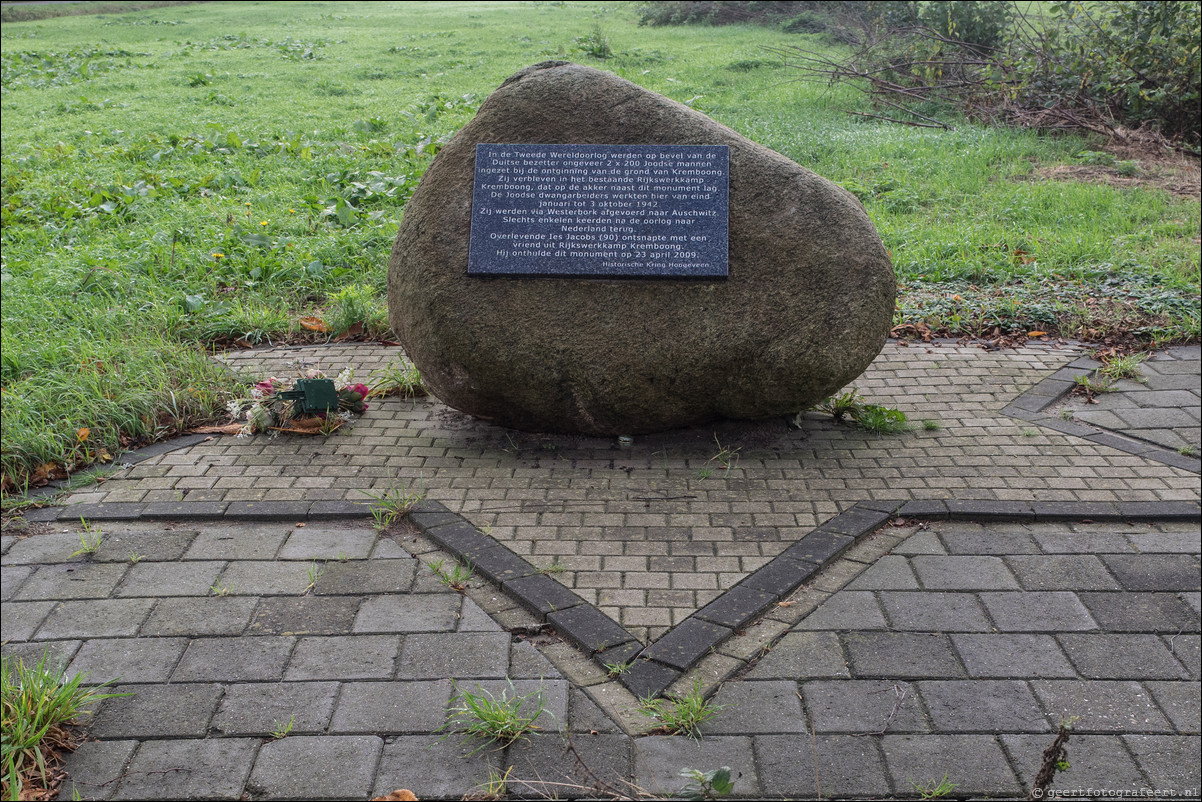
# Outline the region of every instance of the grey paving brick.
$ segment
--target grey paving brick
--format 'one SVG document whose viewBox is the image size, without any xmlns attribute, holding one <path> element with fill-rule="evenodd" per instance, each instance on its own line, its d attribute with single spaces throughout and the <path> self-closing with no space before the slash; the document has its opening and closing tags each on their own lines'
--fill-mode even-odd
<svg viewBox="0 0 1202 802">
<path fill-rule="evenodd" d="M 1200 719 L 1202 719 L 1202 701 L 1200 695 L 1202 688 L 1195 682 L 1148 681 L 1144 683 L 1179 733 L 1197 735 L 1200 731 Z"/>
<path fill-rule="evenodd" d="M 86 560 L 77 554 L 82 546 L 80 533 L 72 532 L 51 532 L 23 538 L 15 541 L 4 555 L 6 565 L 27 564 L 41 564 L 73 562 L 77 564 L 85 564 Z"/>
<path fill-rule="evenodd" d="M 879 594 L 881 603 L 890 622 L 894 628 L 912 631 L 954 632 L 988 631 L 993 628 L 984 614 L 976 596 L 970 594 L 928 591 L 924 592 L 884 591 Z"/>
<path fill-rule="evenodd" d="M 57 604 L 53 601 L 15 602 L 10 601 L 0 607 L 0 638 L 5 642 L 30 640 Z"/>
<path fill-rule="evenodd" d="M 104 700 L 88 727 L 90 734 L 104 739 L 125 738 L 202 738 L 207 732 L 208 726 L 222 693 L 222 686 L 215 684 L 155 685 L 119 685 L 112 688 L 112 692 L 130 695 Z"/>
<path fill-rule="evenodd" d="M 634 739 L 635 784 L 656 796 L 665 797 L 681 788 L 687 782 L 678 775 L 682 767 L 710 766 L 714 767 L 729 766 L 734 783 L 733 796 L 756 798 L 761 792 L 755 765 L 751 738 L 735 736 L 713 736 L 697 741 L 688 738 L 668 736 L 653 736 Z"/>
<path fill-rule="evenodd" d="M 463 597 L 456 631 L 463 632 L 494 632 L 501 631 L 501 626 L 494 620 L 470 598 Z"/>
<path fill-rule="evenodd" d="M 441 592 L 442 593 L 389 595 L 366 598 L 360 606 L 353 624 L 353 631 L 358 634 L 366 633 L 423 632 L 447 632 L 455 630 L 459 618 L 462 597 L 455 593 Z"/>
<path fill-rule="evenodd" d="M 1066 633 L 1058 636 L 1062 646 L 1082 676 L 1088 679 L 1185 679 L 1188 674 L 1160 639 L 1151 634 L 1078 634 Z"/>
<path fill-rule="evenodd" d="M 56 639 L 106 637 L 131 637 L 136 635 L 154 605 L 154 599 L 100 599 L 94 600 L 61 602 L 46 618 L 39 629 L 36 636 L 39 640 Z"/>
<path fill-rule="evenodd" d="M 12 566 L 6 565 L 0 568 L 0 601 L 8 601 L 15 596 L 21 584 L 34 570 L 33 566 L 17 565 Z"/>
<path fill-rule="evenodd" d="M 1001 632 L 1043 632 L 1095 630 L 1098 626 L 1076 594 L 1070 592 L 1048 591 L 1011 593 L 989 592 L 979 594 L 980 599 Z"/>
<path fill-rule="evenodd" d="M 887 520 L 887 514 L 868 511 L 849 511 L 825 523 L 818 529 L 811 532 L 785 550 L 783 554 L 791 559 L 821 565 L 834 558 L 850 547 L 855 541 L 855 537 Z M 844 532 L 836 528 L 841 526 L 849 531 Z"/>
<path fill-rule="evenodd" d="M 726 592 L 694 614 L 698 618 L 733 630 L 740 629 L 776 602 L 778 596 L 749 588 L 737 587 Z"/>
<path fill-rule="evenodd" d="M 141 562 L 175 561 L 182 557 L 198 534 L 196 530 L 155 528 L 151 530 L 132 530 L 115 527 L 105 527 L 104 538 L 94 557 L 97 561 L 116 562 L 128 562 L 133 554 L 139 555 Z"/>
<path fill-rule="evenodd" d="M 1117 736 L 1097 735 L 1083 735 L 1072 733 L 1066 745 L 1069 771 L 1055 774 L 1048 790 L 1064 792 L 1077 788 L 1103 785 L 1111 789 L 1135 790 L 1146 788 L 1146 783 L 1134 761 Z M 1003 734 L 999 737 L 1012 760 L 1011 765 L 1016 769 L 1022 786 L 1028 789 L 1032 787 L 1035 775 L 1042 763 L 1043 752 L 1050 746 L 1056 735 L 1050 734 L 1039 735 Z"/>
<path fill-rule="evenodd" d="M 509 666 L 507 674 L 510 678 L 519 679 L 557 678 L 559 673 L 552 663 L 528 641 L 522 641 L 511 643 L 509 654 Z"/>
<path fill-rule="evenodd" d="M 459 799 L 470 793 L 489 777 L 491 771 L 500 771 L 500 755 L 497 751 L 485 750 L 473 755 L 456 740 L 443 738 L 439 735 L 414 735 L 390 738 L 383 748 L 372 796 L 384 796 L 398 789 L 409 789 L 420 799 Z M 515 771 L 515 776 L 533 776 Z"/>
<path fill-rule="evenodd" d="M 246 637 L 217 637 L 191 641 L 171 677 L 172 682 L 232 682 L 281 679 L 287 661 L 295 643 L 295 638 L 266 636 Z"/>
<path fill-rule="evenodd" d="M 565 741 L 557 736 L 540 734 L 517 742 L 507 751 L 506 761 L 514 767 L 514 779 L 510 784 L 510 792 L 521 798 L 544 798 L 548 793 L 563 798 L 596 796 L 591 790 L 598 780 L 614 788 L 625 787 L 631 776 L 631 739 L 621 735 L 595 735 L 574 737 L 572 745 L 579 760 L 566 749 Z M 581 763 L 589 768 L 587 772 L 581 768 Z"/>
<path fill-rule="evenodd" d="M 457 679 L 494 678 L 505 677 L 507 672 L 510 635 L 505 633 L 408 634 L 402 647 L 397 672 L 398 679 L 429 679 L 452 677 Z"/>
<path fill-rule="evenodd" d="M 921 681 L 916 684 L 930 716 L 932 728 L 940 732 L 1047 732 L 1051 729 L 1035 698 L 1022 681 L 973 679 L 969 680 L 939 680 Z"/>
<path fill-rule="evenodd" d="M 828 631 L 800 631 L 788 633 L 775 644 L 768 653 L 758 660 L 750 672 L 746 675 L 747 679 L 789 679 L 798 681 L 813 678 L 849 677 L 850 673 L 837 633 Z"/>
<path fill-rule="evenodd" d="M 1150 694 L 1138 683 L 1131 681 L 1094 681 L 1038 680 L 1030 684 L 1052 722 L 1067 721 L 1075 718 L 1074 731 L 1085 733 L 1163 733 L 1172 732 L 1173 728 L 1155 704 Z"/>
<path fill-rule="evenodd" d="M 982 678 L 1075 678 L 1077 673 L 1053 636 L 1032 634 L 954 634 L 951 639 L 970 677 Z"/>
<path fill-rule="evenodd" d="M 1191 531 L 1155 531 L 1128 533 L 1128 537 L 1140 553 L 1150 553 L 1163 552 L 1189 554 L 1197 555 L 1202 552 L 1202 526 L 1197 526 Z"/>
<path fill-rule="evenodd" d="M 369 595 L 399 593 L 410 590 L 415 577 L 417 560 L 410 559 L 399 559 L 340 562 L 330 562 L 325 565 L 313 592 L 319 595 Z"/>
<path fill-rule="evenodd" d="M 87 675 L 86 684 L 97 684 L 110 681 L 133 683 L 166 682 L 188 643 L 184 638 L 107 638 L 86 641 L 75 655 L 70 667 L 71 673 L 83 673 Z"/>
<path fill-rule="evenodd" d="M 5 642 L 0 645 L 3 655 L 15 661 L 21 661 L 27 666 L 32 667 L 43 661 L 49 667 L 67 666 L 83 642 L 78 640 L 62 640 L 57 641 L 23 642 Z"/>
<path fill-rule="evenodd" d="M 131 761 L 125 778 L 114 795 L 113 799 L 227 799 L 240 797 L 261 743 L 260 739 L 238 738 L 150 741 L 142 743 Z"/>
<path fill-rule="evenodd" d="M 1022 587 L 1027 590 L 1060 590 L 1075 591 L 1120 590 L 1121 586 L 1098 557 L 1087 554 L 1075 555 L 1008 556 L 1006 560 Z"/>
<path fill-rule="evenodd" d="M 185 559 L 194 560 L 272 560 L 291 531 L 290 525 L 278 524 L 250 524 L 237 526 L 229 525 L 202 527 L 185 554 Z"/>
<path fill-rule="evenodd" d="M 874 594 L 870 592 L 844 590 L 836 593 L 815 610 L 797 624 L 797 629 L 821 630 L 837 630 L 885 628 L 887 624 Z"/>
<path fill-rule="evenodd" d="M 305 528 L 293 530 L 277 555 L 280 560 L 316 560 L 361 559 L 368 557 L 379 535 L 373 528 L 342 528 L 320 525 L 310 525 Z"/>
<path fill-rule="evenodd" d="M 362 735 L 358 736 L 297 736 L 270 742 L 262 746 L 246 786 L 252 797 L 276 799 L 365 799 L 371 790 L 383 743 L 379 737 Z"/>
<path fill-rule="evenodd" d="M 1199 615 L 1176 593 L 1087 593 L 1083 592 L 1077 595 L 1103 630 L 1117 632 L 1159 632 L 1171 634 L 1179 632 L 1199 632 Z"/>
<path fill-rule="evenodd" d="M 255 597 L 211 596 L 207 597 L 190 597 L 162 599 L 157 603 L 140 630 L 143 636 L 161 636 L 176 635 L 196 637 L 215 635 L 238 635 L 244 631 L 259 600 Z M 121 601 L 125 603 L 142 603 L 151 604 L 154 600 L 131 599 Z"/>
<path fill-rule="evenodd" d="M 918 530 L 903 542 L 894 547 L 892 553 L 896 555 L 937 554 L 944 554 L 948 553 L 946 548 L 936 535 L 935 530 Z"/>
<path fill-rule="evenodd" d="M 350 631 L 360 603 L 360 597 L 336 597 L 303 596 L 299 597 L 268 597 L 260 600 L 247 633 L 258 635 L 308 635 L 339 634 Z"/>
<path fill-rule="evenodd" d="M 643 657 L 654 660 L 682 671 L 686 670 L 732 634 L 731 629 L 694 618 L 690 618 L 675 627 L 643 652 Z"/>
<path fill-rule="evenodd" d="M 336 682 L 236 683 L 227 687 L 218 709 L 211 722 L 211 732 L 216 735 L 269 737 L 274 733 L 290 726 L 289 735 L 322 734 L 329 723 L 340 685 Z"/>
<path fill-rule="evenodd" d="M 75 562 L 39 566 L 37 570 L 25 580 L 16 596 L 19 600 L 107 598 L 130 567 L 124 564 Z"/>
<path fill-rule="evenodd" d="M 140 513 L 143 518 L 152 519 L 197 520 L 218 519 L 224 514 L 229 502 L 222 501 L 200 502 L 178 501 L 156 501 L 144 505 Z"/>
<path fill-rule="evenodd" d="M 448 701 L 452 692 L 452 682 L 448 678 L 435 681 L 374 682 L 350 682 L 343 685 L 329 728 L 330 734 L 355 733 L 428 734 L 437 731 L 446 721 Z"/>
<path fill-rule="evenodd" d="M 569 732 L 589 734 L 594 732 L 604 734 L 618 734 L 622 732 L 618 724 L 599 707 L 589 696 L 586 690 L 569 684 L 568 712 L 569 710 L 568 726 Z"/>
<path fill-rule="evenodd" d="M 1023 527 L 1010 526 L 1009 528 L 965 522 L 953 522 L 938 525 L 937 530 L 949 553 L 954 554 L 979 555 L 1004 555 L 1038 553 L 1039 549 L 1030 531 Z"/>
<path fill-rule="evenodd" d="M 547 617 L 560 634 L 587 651 L 591 655 L 635 639 L 620 626 L 593 607 L 586 605 L 581 605 L 551 613 Z"/>
<path fill-rule="evenodd" d="M 783 680 L 747 681 L 724 684 L 710 700 L 717 714 L 701 725 L 701 732 L 708 736 L 718 734 L 748 735 L 763 734 L 801 733 L 806 731 L 806 721 L 797 692 L 797 684 L 793 681 Z"/>
<path fill-rule="evenodd" d="M 885 590 L 917 590 L 919 585 L 907 559 L 899 554 L 891 554 L 880 558 L 847 586 L 847 590 L 858 591 Z"/>
<path fill-rule="evenodd" d="M 781 597 L 787 596 L 798 586 L 812 577 L 821 567 L 816 563 L 794 560 L 781 555 L 744 578 L 739 585 L 751 590 L 765 592 Z"/>
<path fill-rule="evenodd" d="M 960 735 L 886 735 L 880 742 L 892 783 L 899 793 L 914 794 L 917 787 L 930 788 L 945 776 L 954 786 L 956 795 L 1015 796 L 1021 789 L 994 735 Z"/>
<path fill-rule="evenodd" d="M 248 595 L 259 596 L 282 595 L 299 595 L 306 592 L 310 584 L 308 573 L 310 563 L 295 561 L 282 562 L 266 561 L 236 561 L 228 564 L 213 585 L 218 588 L 225 589 L 230 595 Z"/>
<path fill-rule="evenodd" d="M 504 589 L 527 609 L 541 617 L 555 611 L 575 606 L 584 602 L 579 596 L 553 579 L 544 575 L 535 575 L 514 578 L 504 582 Z"/>
<path fill-rule="evenodd" d="M 284 676 L 287 681 L 331 679 L 329 680 L 388 679 L 394 674 L 395 661 L 400 649 L 401 637 L 396 635 L 354 635 L 346 636 L 301 638 L 294 649 Z"/>
<path fill-rule="evenodd" d="M 1191 736 L 1123 735 L 1122 739 L 1148 777 L 1153 788 L 1164 789 L 1199 789 L 1202 785 L 1202 738 Z"/>
<path fill-rule="evenodd" d="M 112 740 L 108 741 L 83 741 L 72 751 L 63 754 L 63 769 L 66 775 L 61 788 L 59 799 L 111 799 L 117 789 L 119 780 L 139 743 L 135 740 Z"/>
<path fill-rule="evenodd" d="M 891 793 L 885 772 L 883 760 L 875 740 L 853 736 L 831 736 L 813 737 L 807 733 L 796 735 L 763 735 L 753 738 L 757 769 L 766 795 L 794 798 L 885 798 Z"/>
<path fill-rule="evenodd" d="M 1048 553 L 1097 554 L 1129 553 L 1135 550 L 1123 534 L 1112 530 L 1078 525 L 1074 531 L 1066 531 L 1061 528 L 1034 531 L 1033 536 L 1043 550 Z"/>
<path fill-rule="evenodd" d="M 1005 590 L 1018 589 L 1018 584 L 1000 557 L 992 556 L 939 556 L 928 555 L 911 557 L 911 564 L 924 588 L 935 590 Z"/>
<path fill-rule="evenodd" d="M 1202 677 L 1202 639 L 1197 635 L 1176 634 L 1163 639 L 1171 652 L 1182 664 L 1186 669 L 1189 676 L 1196 680 Z"/>
<path fill-rule="evenodd" d="M 818 733 L 845 733 L 862 735 L 886 732 L 926 732 L 929 728 L 923 717 L 914 689 L 909 683 L 874 680 L 815 680 L 802 683 L 801 688 L 814 731 Z"/>
<path fill-rule="evenodd" d="M 1136 591 L 1198 591 L 1202 585 L 1202 570 L 1197 559 L 1190 555 L 1182 554 L 1142 554 L 1138 555 L 1103 555 L 1102 559 L 1126 589 Z"/>
<path fill-rule="evenodd" d="M 171 562 L 154 563 L 140 562 L 131 566 L 116 593 L 119 597 L 205 596 L 227 563 L 219 561 L 192 561 L 179 563 Z"/>
<path fill-rule="evenodd" d="M 891 679 L 935 677 L 964 677 L 965 673 L 952 649 L 947 636 L 938 634 L 901 632 L 848 632 L 842 636 L 851 662 L 853 677 Z"/>
<path fill-rule="evenodd" d="M 641 699 L 660 695 L 681 677 L 683 671 L 651 660 L 641 659 L 631 659 L 627 670 L 616 678 L 631 694 Z M 620 660 L 611 658 L 610 662 L 602 663 L 608 672 L 610 666 L 624 662 Z M 602 652 L 594 658 L 595 663 L 603 661 L 607 652 Z"/>
</svg>

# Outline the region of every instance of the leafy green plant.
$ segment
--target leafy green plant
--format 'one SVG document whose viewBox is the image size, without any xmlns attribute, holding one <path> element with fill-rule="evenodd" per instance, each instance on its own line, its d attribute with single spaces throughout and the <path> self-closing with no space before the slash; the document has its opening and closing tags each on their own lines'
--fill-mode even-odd
<svg viewBox="0 0 1202 802">
<path fill-rule="evenodd" d="M 939 421 L 930 419 L 924 419 L 922 422 L 922 428 L 926 431 L 939 431 L 942 427 Z"/>
<path fill-rule="evenodd" d="M 138 564 L 140 562 L 144 555 L 136 552 L 131 552 L 129 556 L 129 562 L 134 565 Z"/>
<path fill-rule="evenodd" d="M 622 662 L 617 662 L 605 663 L 604 666 L 607 672 L 607 677 L 614 678 L 627 674 L 633 666 L 633 660 L 629 660 Z"/>
<path fill-rule="evenodd" d="M 541 689 L 523 695 L 518 693 L 511 680 L 507 680 L 509 687 L 497 696 L 479 686 L 477 694 L 457 688 L 448 705 L 448 720 L 438 731 L 448 731 L 444 739 L 458 733 L 465 736 L 465 740 L 483 740 L 482 744 L 468 754 L 474 755 L 494 744 L 502 748 L 542 728 L 535 723 L 546 710 Z"/>
<path fill-rule="evenodd" d="M 84 555 L 90 558 L 96 554 L 104 540 L 103 532 L 100 528 L 89 524 L 81 517 L 80 521 L 82 529 L 79 536 L 81 544 L 81 548 L 70 555 L 72 557 Z"/>
<path fill-rule="evenodd" d="M 223 597 L 229 595 L 232 591 L 233 585 L 216 584 L 209 587 L 210 592 L 215 596 Z"/>
<path fill-rule="evenodd" d="M 307 568 L 307 575 L 309 582 L 304 592 L 314 589 L 317 583 L 324 572 L 324 564 L 319 565 L 317 561 L 313 560 Z"/>
<path fill-rule="evenodd" d="M 697 678 L 688 694 L 675 700 L 648 698 L 641 699 L 638 705 L 640 712 L 660 723 L 658 729 L 669 735 L 683 734 L 695 739 L 701 739 L 700 726 L 727 706 L 713 704 L 704 698 L 702 691 L 701 680 Z"/>
<path fill-rule="evenodd" d="M 72 739 L 67 727 L 90 705 L 107 698 L 130 695 L 105 692 L 111 681 L 89 688 L 80 687 L 87 674 L 77 674 L 68 679 L 64 665 L 51 665 L 49 655 L 45 654 L 31 668 L 18 658 L 5 655 L 0 660 L 0 715 L 4 737 L 2 746 L 3 798 L 14 800 L 34 797 L 22 792 L 31 784 L 46 786 L 50 778 L 49 771 L 55 764 L 57 750 L 71 747 Z"/>
<path fill-rule="evenodd" d="M 1079 375 L 1075 378 L 1075 388 L 1088 395 L 1107 393 L 1111 392 L 1115 389 L 1113 380 L 1109 377 L 1099 372 L 1096 376 L 1087 374 Z"/>
<path fill-rule="evenodd" d="M 840 422 L 845 416 L 853 415 L 862 405 L 864 400 L 855 387 L 845 392 L 827 399 L 818 405 L 818 409 L 831 414 L 835 421 Z"/>
<path fill-rule="evenodd" d="M 680 776 L 690 781 L 675 792 L 674 797 L 690 800 L 709 800 L 722 798 L 727 796 L 733 791 L 734 783 L 731 777 L 731 769 L 727 765 L 717 769 L 706 772 L 690 768 L 681 769 Z"/>
<path fill-rule="evenodd" d="M 596 25 L 589 34 L 577 37 L 575 41 L 577 49 L 589 56 L 599 59 L 609 59 L 615 55 L 608 37 L 600 26 Z"/>
<path fill-rule="evenodd" d="M 904 413 L 899 410 L 878 405 L 864 404 L 853 415 L 854 422 L 859 427 L 875 434 L 895 434 L 907 432 L 911 428 Z"/>
<path fill-rule="evenodd" d="M 407 488 L 404 481 L 398 481 L 397 486 L 390 487 L 378 493 L 362 490 L 358 491 L 374 500 L 370 510 L 374 521 L 374 527 L 378 530 L 382 531 L 405 516 L 419 503 L 425 498 L 425 493 L 421 488 L 422 482 L 419 478 L 419 488 L 415 490 Z"/>
<path fill-rule="evenodd" d="M 1199 453 L 1194 446 L 1187 444 L 1179 448 L 1178 451 L 1179 455 L 1190 457 L 1195 456 Z"/>
<path fill-rule="evenodd" d="M 923 785 L 911 780 L 911 785 L 923 800 L 938 799 L 948 796 L 955 788 L 955 784 L 949 781 L 946 772 L 941 779 L 937 780 L 931 779 Z"/>
<path fill-rule="evenodd" d="M 473 574 L 473 570 L 470 564 L 462 564 L 458 562 L 453 562 L 452 566 L 446 568 L 444 559 L 436 559 L 425 563 L 435 574 L 441 583 L 449 588 L 460 592 L 464 591 Z"/>
</svg>

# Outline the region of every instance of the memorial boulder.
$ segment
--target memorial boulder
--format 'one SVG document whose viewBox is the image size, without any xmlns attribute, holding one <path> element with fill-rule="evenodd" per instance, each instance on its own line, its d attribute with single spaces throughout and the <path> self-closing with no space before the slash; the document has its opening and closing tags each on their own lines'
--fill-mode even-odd
<svg viewBox="0 0 1202 802">
<path fill-rule="evenodd" d="M 824 399 L 857 377 L 881 350 L 891 325 L 896 285 L 888 255 L 861 205 L 852 194 L 698 112 L 608 73 L 565 62 L 544 62 L 510 76 L 482 105 L 477 115 L 437 154 L 407 206 L 390 260 L 388 294 L 391 326 L 434 395 L 452 407 L 498 424 L 526 430 L 606 435 L 647 433 L 723 419 L 758 419 L 796 412 Z M 713 242 L 727 236 L 725 254 L 717 254 Z M 655 214 L 669 221 L 650 229 Z"/>
</svg>

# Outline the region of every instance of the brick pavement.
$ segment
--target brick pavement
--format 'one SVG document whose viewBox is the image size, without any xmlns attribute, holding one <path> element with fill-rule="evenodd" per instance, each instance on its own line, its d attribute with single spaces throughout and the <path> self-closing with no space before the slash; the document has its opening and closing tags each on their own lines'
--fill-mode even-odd
<svg viewBox="0 0 1202 802">
<path fill-rule="evenodd" d="M 70 773 L 86 797 L 362 798 L 368 793 L 409 786 L 426 798 L 457 798 L 497 767 L 514 765 L 519 795 L 536 794 L 535 780 L 572 765 L 550 732 L 527 744 L 461 761 L 451 741 L 436 742 L 452 680 L 496 684 L 508 675 L 526 692 L 541 683 L 556 717 L 547 729 L 567 731 L 590 767 L 662 792 L 674 787 L 680 767 L 735 766 L 743 796 L 902 795 L 946 772 L 963 794 L 1012 795 L 1031 780 L 1032 763 L 1062 716 L 1078 716 L 1074 770 L 1059 778 L 1152 788 L 1197 786 L 1198 724 L 1198 479 L 1191 472 L 1003 414 L 1025 392 L 1081 356 L 1076 350 L 1037 346 L 1002 353 L 942 343 L 889 347 L 856 385 L 873 402 L 899 407 L 926 426 L 902 436 L 873 437 L 807 413 L 796 430 L 777 420 L 639 438 L 629 450 L 608 439 L 540 436 L 495 429 L 427 400 L 379 402 L 353 429 L 326 440 L 217 438 L 149 458 L 67 501 L 93 516 L 142 519 L 100 523 L 112 537 L 92 561 L 72 556 L 80 537 L 59 521 L 28 538 L 8 528 L 4 538 L 4 652 L 29 656 L 45 647 L 98 679 L 118 674 L 138 695 L 104 703 L 91 727 L 98 738 L 71 757 Z M 702 659 L 667 690 L 678 696 L 696 680 L 725 707 L 701 742 L 638 733 L 648 725 L 627 689 L 577 649 L 545 633 L 534 616 L 487 583 L 475 581 L 462 598 L 438 584 L 413 557 L 439 558 L 438 543 L 411 530 L 380 539 L 365 527 L 316 519 L 361 511 L 362 493 L 407 481 L 531 563 L 648 644 L 835 515 L 881 499 L 918 500 L 902 510 L 969 509 L 998 516 L 1071 501 L 1074 511 L 1186 509 L 1186 523 L 967 523 L 898 521 L 870 535 Z M 230 354 L 231 363 L 278 375 L 297 355 L 333 373 L 353 363 L 362 377 L 396 357 L 396 348 L 344 347 Z M 264 740 L 280 719 L 296 713 L 292 736 Z M 237 525 L 202 518 L 241 516 Z"/>
</svg>

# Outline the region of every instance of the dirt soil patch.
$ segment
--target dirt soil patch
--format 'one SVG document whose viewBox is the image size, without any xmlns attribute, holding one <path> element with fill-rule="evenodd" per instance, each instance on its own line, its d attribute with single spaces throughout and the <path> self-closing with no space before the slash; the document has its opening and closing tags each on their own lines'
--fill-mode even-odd
<svg viewBox="0 0 1202 802">
<path fill-rule="evenodd" d="M 1118 162 L 1136 163 L 1137 169 L 1123 169 L 1121 165 L 1084 164 L 1064 164 L 1036 168 L 1034 175 L 1035 179 L 1100 183 L 1123 188 L 1147 187 L 1157 188 L 1178 196 L 1202 200 L 1202 161 L 1191 155 L 1160 149 L 1114 144 L 1100 148 L 1104 152 L 1112 154 Z"/>
</svg>

